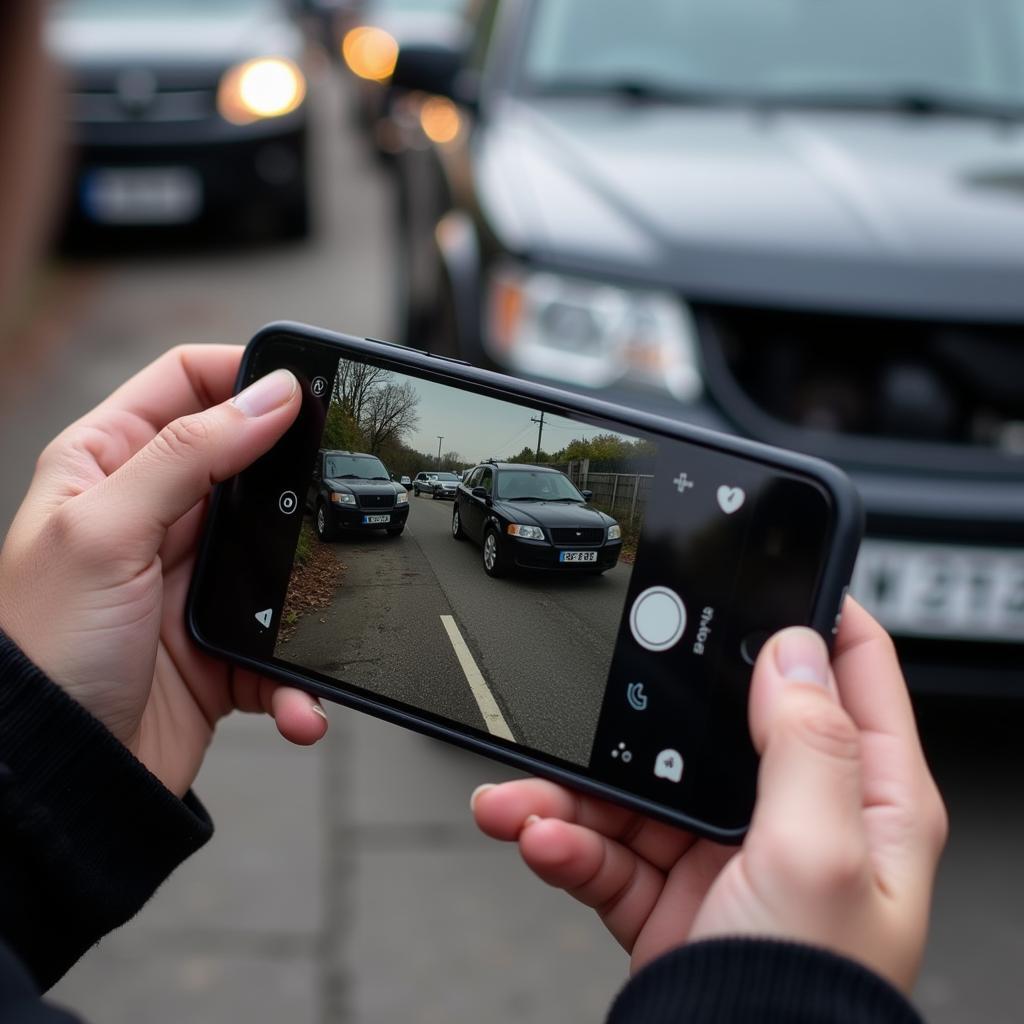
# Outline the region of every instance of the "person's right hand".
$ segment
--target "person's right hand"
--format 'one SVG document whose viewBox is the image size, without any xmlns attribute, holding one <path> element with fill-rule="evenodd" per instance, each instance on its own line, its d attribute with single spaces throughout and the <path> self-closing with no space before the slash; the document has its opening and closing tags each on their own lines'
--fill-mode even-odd
<svg viewBox="0 0 1024 1024">
<path fill-rule="evenodd" d="M 924 950 L 935 869 L 947 834 L 946 814 L 918 740 L 911 705 L 891 640 L 865 610 L 847 600 L 831 671 L 825 644 L 806 628 L 785 629 L 765 646 L 754 669 L 749 708 L 752 737 L 761 756 L 757 802 L 751 828 L 738 852 L 539 779 L 478 788 L 472 804 L 480 829 L 498 839 L 517 840 L 525 861 L 539 877 L 596 909 L 611 932 L 631 954 L 634 971 L 680 943 L 716 937 L 766 937 L 822 946 L 866 964 L 909 993 Z"/>
</svg>

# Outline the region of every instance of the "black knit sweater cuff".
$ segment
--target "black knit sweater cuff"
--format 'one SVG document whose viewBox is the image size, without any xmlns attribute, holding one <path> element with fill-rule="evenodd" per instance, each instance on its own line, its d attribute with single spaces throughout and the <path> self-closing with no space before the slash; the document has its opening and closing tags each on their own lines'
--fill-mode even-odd
<svg viewBox="0 0 1024 1024">
<path fill-rule="evenodd" d="M 612 1006 L 607 1024 L 742 1024 L 797 1024 L 803 1022 L 818 1024 L 921 1024 L 921 1019 L 906 998 L 887 982 L 859 964 L 822 949 L 772 940 L 738 939 L 709 940 L 681 947 L 655 960 L 628 983 Z"/>
<path fill-rule="evenodd" d="M 48 987 L 99 937 L 133 916 L 168 874 L 212 835 L 212 824 L 204 808 L 190 792 L 182 801 L 163 786 L 98 720 L 56 686 L 0 631 L 0 830 L 5 836 L 0 853 L 0 933 L 30 968 L 41 986 Z"/>
</svg>

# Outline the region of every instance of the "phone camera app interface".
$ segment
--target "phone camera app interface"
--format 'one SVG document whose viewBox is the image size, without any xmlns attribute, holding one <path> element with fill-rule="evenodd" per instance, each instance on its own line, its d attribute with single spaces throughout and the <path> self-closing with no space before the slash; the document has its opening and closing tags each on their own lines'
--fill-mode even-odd
<svg viewBox="0 0 1024 1024">
<path fill-rule="evenodd" d="M 574 764 L 588 766 L 654 472 L 656 448 L 652 442 L 342 357 L 329 392 L 326 418 L 275 646 L 274 657 Z"/>
<path fill-rule="evenodd" d="M 286 595 L 277 620 L 273 657 L 383 699 L 577 766 L 597 777 L 681 807 L 697 804 L 709 778 L 742 778 L 745 787 L 753 777 L 745 710 L 751 635 L 807 616 L 827 517 L 820 492 L 753 461 L 667 438 L 652 439 L 344 357 L 332 379 L 317 377 L 324 426 L 307 492 L 281 497 L 283 518 L 301 520 Z M 740 815 L 751 795 L 744 789 L 733 801 Z"/>
</svg>

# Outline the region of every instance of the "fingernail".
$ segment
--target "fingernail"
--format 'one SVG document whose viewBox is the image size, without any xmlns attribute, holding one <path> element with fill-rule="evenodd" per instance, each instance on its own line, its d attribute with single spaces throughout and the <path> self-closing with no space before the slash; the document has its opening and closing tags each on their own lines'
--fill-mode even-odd
<svg viewBox="0 0 1024 1024">
<path fill-rule="evenodd" d="M 810 683 L 827 686 L 829 662 L 827 647 L 821 637 L 811 629 L 803 627 L 795 627 L 784 631 L 779 635 L 775 647 L 775 662 L 780 673 L 787 681 Z"/>
<path fill-rule="evenodd" d="M 489 783 L 485 783 L 477 786 L 473 791 L 470 798 L 470 803 L 471 811 L 475 810 L 475 804 L 480 795 L 484 792 L 495 787 L 495 784 Z"/>
<path fill-rule="evenodd" d="M 297 389 L 298 383 L 294 375 L 286 369 L 278 369 L 254 382 L 232 399 L 232 404 L 247 417 L 254 418 L 264 415 L 280 407 L 289 401 Z"/>
<path fill-rule="evenodd" d="M 317 703 L 311 704 L 311 710 L 316 714 L 322 718 L 325 722 L 328 721 L 328 717 L 325 711 L 322 706 Z"/>
<path fill-rule="evenodd" d="M 538 822 L 542 820 L 540 816 L 535 814 L 530 814 L 525 820 L 523 824 L 523 830 Z"/>
</svg>

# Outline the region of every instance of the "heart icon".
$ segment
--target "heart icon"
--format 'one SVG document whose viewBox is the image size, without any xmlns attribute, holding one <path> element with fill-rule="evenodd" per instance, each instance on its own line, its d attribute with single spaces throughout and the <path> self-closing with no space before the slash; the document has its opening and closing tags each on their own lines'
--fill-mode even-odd
<svg viewBox="0 0 1024 1024">
<path fill-rule="evenodd" d="M 727 485 L 721 485 L 717 490 L 717 500 L 720 507 L 725 514 L 730 515 L 740 509 L 744 503 L 746 495 L 743 489 L 739 487 L 731 487 Z"/>
</svg>

